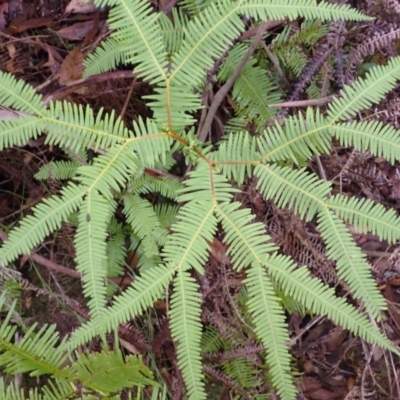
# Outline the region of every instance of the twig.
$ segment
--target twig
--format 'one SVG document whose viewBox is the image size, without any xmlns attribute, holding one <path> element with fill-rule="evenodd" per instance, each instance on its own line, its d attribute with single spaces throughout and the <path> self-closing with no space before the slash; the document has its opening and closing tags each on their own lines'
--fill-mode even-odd
<svg viewBox="0 0 400 400">
<path fill-rule="evenodd" d="M 203 125 L 201 129 L 198 133 L 198 137 L 199 141 L 204 142 L 206 139 L 209 132 L 216 113 L 220 105 L 225 97 L 226 96 L 244 67 L 249 59 L 253 54 L 261 39 L 265 31 L 268 27 L 268 22 L 263 22 L 259 28 L 250 47 L 246 53 L 242 60 L 238 65 L 233 73 L 230 77 L 215 95 L 210 107 Z"/>
<path fill-rule="evenodd" d="M 293 101 L 289 101 L 280 103 L 276 103 L 268 104 L 269 107 L 299 107 L 314 106 L 318 106 L 323 105 L 332 101 L 334 97 L 333 96 L 329 96 L 327 97 L 316 99 L 303 100 Z"/>
</svg>

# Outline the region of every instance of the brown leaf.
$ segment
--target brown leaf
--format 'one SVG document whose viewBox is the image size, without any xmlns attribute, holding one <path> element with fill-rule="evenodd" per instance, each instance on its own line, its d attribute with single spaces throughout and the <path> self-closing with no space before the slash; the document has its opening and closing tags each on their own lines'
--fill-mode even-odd
<svg viewBox="0 0 400 400">
<path fill-rule="evenodd" d="M 11 22 L 9 27 L 6 32 L 7 34 L 12 35 L 16 33 L 20 33 L 30 29 L 41 27 L 50 27 L 55 25 L 55 22 L 52 17 L 38 17 L 40 18 L 35 18 L 27 20 L 20 20 L 20 18 L 17 18 Z"/>
<path fill-rule="evenodd" d="M 58 77 L 60 85 L 65 85 L 77 80 L 81 79 L 83 74 L 84 68 L 83 64 L 84 56 L 80 49 L 76 48 L 68 54 L 61 66 Z"/>
<path fill-rule="evenodd" d="M 60 29 L 57 32 L 60 37 L 72 41 L 78 41 L 83 40 L 86 36 L 92 29 L 94 25 L 94 20 L 87 20 L 89 21 L 79 22 L 74 24 Z"/>
</svg>

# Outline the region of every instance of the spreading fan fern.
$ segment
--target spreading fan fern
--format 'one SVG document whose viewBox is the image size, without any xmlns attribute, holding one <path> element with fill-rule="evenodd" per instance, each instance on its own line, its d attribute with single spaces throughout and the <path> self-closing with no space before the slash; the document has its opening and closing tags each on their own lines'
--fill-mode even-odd
<svg viewBox="0 0 400 400">
<path fill-rule="evenodd" d="M 339 97 L 330 104 L 325 115 L 318 109 L 311 109 L 266 127 L 263 121 L 275 113 L 268 105 L 279 100 L 283 95 L 254 57 L 249 59 L 237 78 L 232 93 L 237 116 L 246 122 L 255 121 L 257 135 L 244 130 L 227 134 L 216 144 L 205 143 L 194 135 L 195 115 L 203 107 L 201 96 L 209 70 L 216 67 L 221 84 L 228 80 L 251 46 L 248 42 L 235 42 L 245 27 L 242 16 L 258 21 L 304 18 L 310 21 L 299 34 L 305 44 L 315 43 L 316 20 L 364 20 L 369 18 L 349 7 L 316 0 L 249 0 L 185 1 L 170 17 L 153 11 L 148 0 L 94 0 L 97 6 L 110 6 L 109 23 L 112 33 L 86 61 L 85 76 L 104 72 L 121 63 L 134 65 L 139 78 L 150 83 L 155 91 L 146 97 L 154 119 L 139 118 L 129 130 L 118 116 L 64 102 L 55 102 L 46 107 L 33 88 L 0 71 L 0 105 L 16 110 L 16 118 L 0 122 L 0 149 L 22 145 L 44 133 L 47 143 L 60 146 L 72 161 L 56 161 L 43 166 L 36 178 L 68 180 L 60 194 L 44 200 L 12 230 L 0 249 L 0 266 L 11 268 L 17 257 L 27 254 L 74 215 L 77 223 L 75 238 L 76 268 L 82 275 L 83 292 L 92 318 L 58 345 L 53 327 L 44 327 L 34 335 L 32 326 L 20 343 L 13 343 L 12 307 L 1 327 L 0 364 L 11 374 L 29 372 L 35 375 L 46 374 L 53 377 L 40 393 L 31 391 L 30 399 L 59 399 L 78 395 L 73 382 L 78 382 L 92 392 L 109 396 L 127 386 L 154 384 L 150 373 L 137 357 L 122 357 L 118 350 L 69 358 L 75 350 L 98 335 L 102 337 L 139 315 L 162 297 L 170 300 L 170 326 L 189 399 L 207 399 L 201 353 L 203 329 L 202 320 L 202 297 L 196 277 L 204 273 L 213 239 L 219 229 L 224 231 L 224 240 L 233 268 L 246 273 L 247 316 L 259 341 L 266 348 L 262 355 L 268 367 L 271 384 L 283 400 L 295 400 L 297 389 L 291 374 L 291 358 L 287 345 L 289 333 L 278 289 L 306 310 L 326 316 L 370 343 L 400 354 L 398 350 L 367 316 L 379 320 L 386 305 L 370 272 L 368 262 L 354 242 L 347 224 L 362 232 L 370 231 L 391 243 L 400 240 L 400 220 L 393 211 L 367 200 L 354 200 L 341 195 L 331 196 L 331 184 L 321 180 L 304 167 L 313 155 L 329 152 L 331 138 L 393 162 L 400 159 L 400 135 L 395 129 L 372 122 L 347 121 L 360 111 L 381 100 L 400 78 L 400 58 L 395 58 L 386 65 L 372 69 L 368 76 L 343 89 Z M 336 261 L 338 275 L 352 289 L 352 296 L 362 304 L 363 313 L 349 303 L 291 259 L 278 254 L 262 223 L 254 222 L 254 215 L 234 199 L 245 179 L 257 177 L 257 188 L 265 200 L 272 199 L 280 207 L 288 208 L 306 221 L 315 220 L 326 244 L 328 257 Z M 126 292 L 107 300 L 107 278 L 121 274 L 128 241 L 139 256 L 140 272 Z M 176 153 L 181 152 L 190 167 L 183 183 L 168 176 Z M 244 387 L 251 387 L 251 372 L 239 377 L 241 361 L 225 366 L 225 372 Z M 0 380 L 1 398 L 23 398 L 14 386 L 5 387 Z M 162 201 L 155 207 L 145 195 L 158 192 Z M 146 175 L 146 171 L 153 168 L 164 170 L 165 178 Z M 98 153 L 92 163 L 82 162 L 90 148 Z M 277 48 L 285 39 L 284 34 L 272 44 Z M 116 213 L 118 205 L 122 206 L 122 213 Z"/>
</svg>

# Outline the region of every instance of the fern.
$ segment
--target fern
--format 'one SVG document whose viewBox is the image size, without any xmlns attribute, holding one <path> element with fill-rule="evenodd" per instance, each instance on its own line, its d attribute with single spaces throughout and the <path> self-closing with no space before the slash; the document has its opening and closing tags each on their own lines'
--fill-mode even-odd
<svg viewBox="0 0 400 400">
<path fill-rule="evenodd" d="M 77 229 L 75 236 L 76 268 L 82 275 L 83 292 L 88 300 L 90 319 L 57 346 L 53 328 L 44 327 L 34 336 L 32 327 L 18 346 L 10 340 L 15 330 L 9 324 L 11 312 L 1 326 L 0 361 L 10 373 L 49 374 L 52 378 L 40 393 L 31 390 L 29 399 L 51 399 L 78 396 L 72 384 L 76 380 L 95 394 L 107 396 L 132 385 L 154 384 L 150 373 L 137 357 L 122 357 L 118 349 L 77 356 L 68 368 L 61 365 L 78 348 L 99 335 L 103 337 L 150 308 L 160 298 L 171 298 L 169 315 L 172 337 L 176 344 L 178 362 L 190 400 L 207 398 L 201 354 L 210 331 L 203 331 L 200 284 L 194 276 L 201 276 L 208 261 L 214 237 L 221 227 L 233 269 L 246 271 L 246 304 L 241 306 L 259 341 L 266 348 L 262 355 L 267 363 L 272 386 L 284 400 L 295 399 L 297 390 L 291 374 L 291 358 L 287 347 L 288 331 L 279 290 L 301 309 L 326 316 L 367 341 L 399 354 L 398 350 L 365 315 L 319 280 L 311 277 L 305 266 L 299 268 L 289 257 L 279 255 L 263 224 L 254 222 L 254 214 L 235 200 L 247 178 L 257 177 L 257 188 L 265 200 L 272 199 L 279 207 L 288 208 L 306 221 L 316 219 L 330 259 L 336 260 L 338 274 L 350 287 L 352 294 L 372 317 L 378 320 L 386 305 L 371 276 L 367 261 L 355 244 L 346 223 L 363 232 L 370 231 L 393 243 L 400 238 L 399 220 L 395 213 L 369 201 L 348 199 L 341 195 L 331 196 L 331 184 L 308 172 L 304 165 L 316 154 L 329 153 L 332 136 L 346 146 L 353 146 L 393 162 L 400 159 L 399 136 L 396 130 L 374 122 L 347 121 L 363 109 L 381 100 L 400 77 L 400 58 L 393 59 L 387 65 L 374 68 L 367 77 L 345 87 L 324 113 L 318 109 L 310 109 L 264 128 L 265 120 L 275 114 L 269 106 L 283 95 L 254 56 L 244 66 L 232 89 L 236 118 L 231 125 L 238 128 L 217 143 L 204 143 L 194 135 L 197 112 L 203 108 L 200 97 L 207 82 L 207 69 L 216 68 L 219 83 L 227 82 L 250 47 L 248 43 L 232 45 L 244 29 L 243 16 L 259 22 L 272 19 L 306 19 L 301 32 L 289 39 L 289 30 L 276 42 L 299 41 L 309 46 L 319 39 L 316 20 L 365 20 L 369 18 L 350 7 L 311 0 L 183 1 L 182 7 L 172 11 L 172 19 L 153 12 L 150 4 L 143 0 L 96 0 L 96 6 L 111 6 L 109 21 L 112 34 L 86 61 L 86 76 L 112 69 L 119 63 L 134 65 L 137 77 L 150 83 L 155 90 L 145 98 L 154 116 L 145 120 L 139 117 L 129 130 L 119 117 L 66 102 L 55 102 L 45 107 L 33 88 L 5 73 L 0 73 L 0 104 L 16 111 L 15 118 L 0 122 L 0 148 L 25 144 L 45 131 L 47 143 L 62 147 L 72 160 L 44 165 L 36 177 L 73 180 L 59 194 L 44 200 L 12 230 L 0 249 L 0 264 L 7 268 L 20 255 L 27 254 L 76 213 Z M 126 291 L 108 301 L 106 278 L 122 273 L 127 244 L 139 254 L 140 273 Z M 169 178 L 176 152 L 182 156 L 190 170 L 182 180 Z M 258 382 L 250 374 L 238 375 L 238 366 L 226 365 L 225 373 L 245 388 Z M 21 398 L 13 384 L 6 388 L 0 380 L 0 392 L 4 398 Z M 85 152 L 92 148 L 97 155 L 89 165 Z M 168 178 L 146 175 L 156 167 Z M 257 136 L 245 129 L 248 122 L 255 122 Z M 223 342 L 212 344 L 209 338 L 208 348 L 219 348 Z M 46 360 L 46 345 L 55 350 Z M 156 192 L 159 200 L 155 206 L 151 198 Z"/>
</svg>

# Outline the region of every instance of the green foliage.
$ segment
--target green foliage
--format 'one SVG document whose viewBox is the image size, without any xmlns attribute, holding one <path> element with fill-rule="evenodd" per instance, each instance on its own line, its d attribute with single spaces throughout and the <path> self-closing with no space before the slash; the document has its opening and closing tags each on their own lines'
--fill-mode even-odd
<svg viewBox="0 0 400 400">
<path fill-rule="evenodd" d="M 118 348 L 113 351 L 105 350 L 99 353 L 85 354 L 75 354 L 64 351 L 64 339 L 58 347 L 59 335 L 55 332 L 56 326 L 43 325 L 39 331 L 35 333 L 36 324 L 32 325 L 17 344 L 13 339 L 18 327 L 13 322 L 14 303 L 8 310 L 7 314 L 0 327 L 0 365 L 6 373 L 13 374 L 28 373 L 32 376 L 38 377 L 45 375 L 53 379 L 43 388 L 41 394 L 36 390 L 29 391 L 29 399 L 51 400 L 60 399 L 90 399 L 99 394 L 106 398 L 125 387 L 152 385 L 156 385 L 151 373 L 143 363 L 141 357 L 133 356 L 123 357 L 121 352 Z M 0 398 L 5 399 L 26 399 L 22 391 L 10 384 L 6 389 L 1 378 L 0 383 Z M 87 390 L 83 398 L 79 394 L 77 384 L 83 385 Z M 4 308 L 7 291 L 0 298 L 0 309 Z"/>
<path fill-rule="evenodd" d="M 152 384 L 151 375 L 137 356 L 122 358 L 119 350 L 79 356 L 68 368 L 62 366 L 77 348 L 99 335 L 103 336 L 139 315 L 172 290 L 169 313 L 172 336 L 177 345 L 178 361 L 190 400 L 207 398 L 203 376 L 201 349 L 205 347 L 201 313 L 201 292 L 192 272 L 202 275 L 209 258 L 210 244 L 221 225 L 233 268 L 246 271 L 247 292 L 246 319 L 250 320 L 259 341 L 265 348 L 264 356 L 272 385 L 284 400 L 296 399 L 296 387 L 290 373 L 291 359 L 287 346 L 288 330 L 277 288 L 300 307 L 316 314 L 323 314 L 365 340 L 399 354 L 398 350 L 367 317 L 319 280 L 311 277 L 306 267 L 299 268 L 292 259 L 278 254 L 262 223 L 254 223 L 252 212 L 233 199 L 246 178 L 256 177 L 259 191 L 265 199 L 273 199 L 278 206 L 289 208 L 306 221 L 316 219 L 331 259 L 336 260 L 338 273 L 372 317 L 379 319 L 385 303 L 370 275 L 368 263 L 354 243 L 346 222 L 363 231 L 372 231 L 392 243 L 400 239 L 400 223 L 394 212 L 367 201 L 357 201 L 338 195 L 330 197 L 331 185 L 301 167 L 314 155 L 329 151 L 332 135 L 344 145 L 367 150 L 392 162 L 400 159 L 398 131 L 376 123 L 346 122 L 359 111 L 382 99 L 400 77 L 400 57 L 371 70 L 365 79 L 343 89 L 340 97 L 330 104 L 326 117 L 316 108 L 264 129 L 264 120 L 274 114 L 268 106 L 282 95 L 253 57 L 239 74 L 232 92 L 238 119 L 256 122 L 256 137 L 246 131 L 228 134 L 216 145 L 205 144 L 193 135 L 194 113 L 202 108 L 200 97 L 209 70 L 218 59 L 224 58 L 218 77 L 222 83 L 228 79 L 248 48 L 248 43 L 231 46 L 244 28 L 241 15 L 257 20 L 305 18 L 310 21 L 295 39 L 310 46 L 318 37 L 315 20 L 361 20 L 369 18 L 348 7 L 312 0 L 220 0 L 213 2 L 185 1 L 183 5 L 191 14 L 173 10 L 172 20 L 152 11 L 150 3 L 144 0 L 96 0 L 95 5 L 111 5 L 109 22 L 112 34 L 86 61 L 86 76 L 112 69 L 119 63 L 134 64 L 138 77 L 154 85 L 154 94 L 147 96 L 154 119 L 138 119 L 129 130 L 114 113 L 107 114 L 65 102 L 55 102 L 45 107 L 32 87 L 0 72 L 0 105 L 16 110 L 19 116 L 9 121 L 0 121 L 0 148 L 23 144 L 45 131 L 47 144 L 58 145 L 71 155 L 71 162 L 52 163 L 42 168 L 37 178 L 72 179 L 59 194 L 42 201 L 11 233 L 0 249 L 0 264 L 5 267 L 22 254 L 26 254 L 77 212 L 78 225 L 75 237 L 76 269 L 82 273 L 83 293 L 87 297 L 91 319 L 58 346 L 53 327 L 43 327 L 35 335 L 33 326 L 19 344 L 13 344 L 12 338 L 16 328 L 9 324 L 11 311 L 1 326 L 0 362 L 9 373 L 47 374 L 53 378 L 40 394 L 31 391 L 29 399 L 59 399 L 77 394 L 73 383 L 79 381 L 88 391 L 108 396 L 125 387 Z M 107 278 L 121 272 L 125 251 L 125 237 L 140 256 L 141 273 L 126 291 L 107 302 Z M 183 184 L 176 179 L 147 176 L 146 169 L 159 168 L 168 176 L 174 152 L 180 152 L 192 166 Z M 243 360 L 225 366 L 225 372 L 243 387 L 251 387 L 254 381 Z M 1 381 L 2 398 L 23 398 L 12 384 L 6 388 Z M 80 161 L 89 148 L 98 153 L 91 164 Z M 162 197 L 155 207 L 147 196 L 157 192 Z M 124 224 L 116 221 L 117 205 L 122 205 Z M 222 345 L 209 339 L 208 349 Z"/>
</svg>

